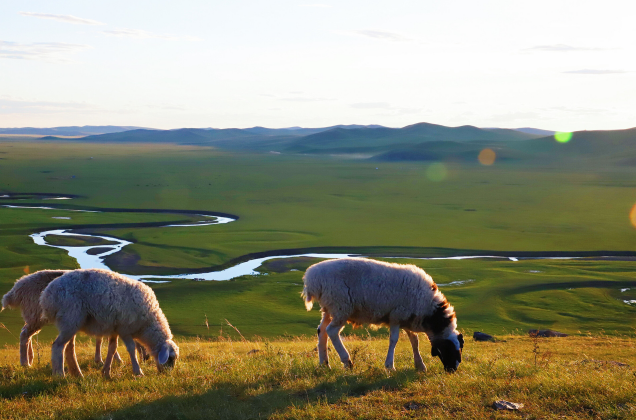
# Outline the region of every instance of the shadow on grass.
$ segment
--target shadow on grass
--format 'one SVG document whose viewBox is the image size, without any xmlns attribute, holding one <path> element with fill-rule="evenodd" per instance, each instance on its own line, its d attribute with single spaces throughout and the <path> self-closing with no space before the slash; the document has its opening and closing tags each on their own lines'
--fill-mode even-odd
<svg viewBox="0 0 636 420">
<path fill-rule="evenodd" d="M 54 381 L 50 381 L 50 369 L 42 368 L 40 372 L 45 379 L 39 380 L 31 380 L 27 382 L 17 381 L 13 383 L 7 383 L 12 377 L 20 375 L 20 370 L 25 368 L 2 367 L 0 378 L 0 398 L 9 400 L 17 398 L 32 398 L 44 394 L 53 394 L 57 389 L 66 385 L 66 381 L 62 379 Z"/>
<path fill-rule="evenodd" d="M 392 376 L 370 380 L 356 375 L 342 375 L 332 381 L 328 380 L 310 388 L 289 390 L 275 389 L 259 394 L 259 383 L 248 386 L 237 386 L 236 384 L 220 383 L 215 388 L 198 395 L 182 396 L 169 396 L 147 403 L 142 403 L 110 413 L 103 413 L 104 417 L 111 419 L 131 419 L 152 418 L 153 420 L 183 418 L 241 419 L 248 418 L 266 418 L 275 413 L 292 406 L 297 408 L 316 403 L 325 404 L 333 404 L 349 396 L 361 396 L 376 390 L 392 390 L 401 388 L 419 377 L 418 373 L 411 369 L 393 373 Z M 270 383 L 269 388 L 281 386 Z"/>
</svg>

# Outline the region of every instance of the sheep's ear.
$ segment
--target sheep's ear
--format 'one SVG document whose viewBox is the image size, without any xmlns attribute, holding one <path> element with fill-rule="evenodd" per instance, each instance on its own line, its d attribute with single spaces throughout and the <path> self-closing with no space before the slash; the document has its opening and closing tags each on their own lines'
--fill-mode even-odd
<svg viewBox="0 0 636 420">
<path fill-rule="evenodd" d="M 463 335 L 460 333 L 457 337 L 460 344 L 460 348 L 462 348 L 463 350 L 464 342 Z"/>
<path fill-rule="evenodd" d="M 437 356 L 441 356 L 438 349 L 436 347 L 432 346 L 431 349 L 431 356 L 433 357 Z"/>
<path fill-rule="evenodd" d="M 162 365 L 166 363 L 169 357 L 169 346 L 166 344 L 164 344 L 158 356 L 158 363 Z"/>
</svg>

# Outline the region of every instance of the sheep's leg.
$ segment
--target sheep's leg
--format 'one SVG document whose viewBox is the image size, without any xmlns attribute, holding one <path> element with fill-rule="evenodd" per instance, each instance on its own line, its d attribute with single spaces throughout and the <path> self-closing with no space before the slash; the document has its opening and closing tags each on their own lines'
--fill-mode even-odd
<svg viewBox="0 0 636 420">
<path fill-rule="evenodd" d="M 121 364 L 123 364 L 124 363 L 117 350 L 116 349 L 114 356 L 114 360 Z"/>
<path fill-rule="evenodd" d="M 69 341 L 65 349 L 65 354 L 66 362 L 68 365 L 70 375 L 76 376 L 83 377 L 83 375 L 77 361 L 75 351 L 75 334 Z"/>
<path fill-rule="evenodd" d="M 412 346 L 414 358 L 415 368 L 419 371 L 426 372 L 426 367 L 422 359 L 421 355 L 419 351 L 419 341 L 417 333 L 412 332 L 410 331 L 406 331 Z"/>
<path fill-rule="evenodd" d="M 117 350 L 118 336 L 114 335 L 109 338 L 109 344 L 106 359 L 104 362 L 102 373 L 105 378 L 110 379 L 111 366 L 114 355 Z"/>
<path fill-rule="evenodd" d="M 129 336 L 122 336 L 122 340 L 125 344 L 130 356 L 134 375 L 143 376 L 143 373 L 139 365 L 136 355 L 136 344 L 133 338 Z"/>
<path fill-rule="evenodd" d="M 33 358 L 33 351 L 31 341 L 32 336 L 39 332 L 39 328 L 25 324 L 21 331 L 20 336 L 20 364 L 26 367 L 31 366 Z"/>
<path fill-rule="evenodd" d="M 353 364 L 350 359 L 350 356 L 348 352 L 341 341 L 340 332 L 344 327 L 346 321 L 339 322 L 335 320 L 331 320 L 333 321 L 326 327 L 327 333 L 329 337 L 345 368 L 353 369 Z"/>
<path fill-rule="evenodd" d="M 395 348 L 399 339 L 400 329 L 399 325 L 391 325 L 390 330 L 389 347 L 385 363 L 385 368 L 391 370 L 395 370 L 394 365 L 394 354 Z"/>
<path fill-rule="evenodd" d="M 32 344 L 32 340 L 30 337 L 29 340 L 27 342 L 27 358 L 28 366 L 31 366 L 34 356 L 33 348 Z"/>
<path fill-rule="evenodd" d="M 144 346 L 137 342 L 136 343 L 136 347 L 141 359 L 141 361 L 146 361 L 148 360 L 150 356 L 147 352 Z"/>
<path fill-rule="evenodd" d="M 322 317 L 322 321 L 317 330 L 318 336 L 318 342 L 319 364 L 329 366 L 328 349 L 328 342 L 327 327 L 331 321 L 331 317 L 328 312 L 324 311 Z"/>
<path fill-rule="evenodd" d="M 27 343 L 27 353 L 28 365 L 31 366 L 33 362 L 34 356 L 34 352 L 32 342 L 32 340 L 33 334 L 29 339 Z"/>
<path fill-rule="evenodd" d="M 103 362 L 101 354 L 102 338 L 103 337 L 96 337 L 96 344 L 94 360 L 96 364 L 102 364 Z"/>
<path fill-rule="evenodd" d="M 69 341 L 75 337 L 75 331 L 70 331 L 61 330 L 60 333 L 53 343 L 52 347 L 51 356 L 51 362 L 53 376 L 54 375 L 65 377 L 64 368 L 64 351 Z"/>
</svg>

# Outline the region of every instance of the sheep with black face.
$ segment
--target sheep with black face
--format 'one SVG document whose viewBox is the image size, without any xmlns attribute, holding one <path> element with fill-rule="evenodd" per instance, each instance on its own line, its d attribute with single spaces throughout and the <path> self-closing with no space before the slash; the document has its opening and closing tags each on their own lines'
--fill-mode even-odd
<svg viewBox="0 0 636 420">
<path fill-rule="evenodd" d="M 130 355 L 134 375 L 143 375 L 136 356 L 136 341 L 145 347 L 156 361 L 159 371 L 173 367 L 179 355 L 179 349 L 174 341 L 166 318 L 161 309 L 152 289 L 141 282 L 107 270 L 89 269 L 71 271 L 52 281 L 45 289 L 40 298 L 40 304 L 46 317 L 57 326 L 59 334 L 52 346 L 52 374 L 64 376 L 64 359 L 65 353 L 70 373 L 77 376 L 82 376 L 73 349 L 76 332 L 82 331 L 90 335 L 110 337 L 108 352 L 102 374 L 109 378 L 112 359 L 116 351 L 118 336 L 123 340 Z"/>
<path fill-rule="evenodd" d="M 446 371 L 455 372 L 461 361 L 464 341 L 462 334 L 458 332 L 454 308 L 449 303 L 428 274 L 416 266 L 395 264 L 360 258 L 347 258 L 320 262 L 308 268 L 304 276 L 303 296 L 307 310 L 311 310 L 314 300 L 321 305 L 322 321 L 318 328 L 318 347 L 320 364 L 328 365 L 327 336 L 331 339 L 333 345 L 345 367 L 353 367 L 350 357 L 340 338 L 340 332 L 348 321 L 355 326 L 366 324 L 390 327 L 389 349 L 385 363 L 386 369 L 394 369 L 394 353 L 401 329 L 406 331 L 412 346 L 416 370 L 426 371 L 425 366 L 419 352 L 418 332 L 424 332 L 432 344 L 431 354 L 440 358 Z"/>
</svg>

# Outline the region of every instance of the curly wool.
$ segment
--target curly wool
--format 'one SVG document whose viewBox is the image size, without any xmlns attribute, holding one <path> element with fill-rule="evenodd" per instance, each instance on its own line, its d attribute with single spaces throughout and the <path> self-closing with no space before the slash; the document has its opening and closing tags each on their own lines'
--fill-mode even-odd
<svg viewBox="0 0 636 420">
<path fill-rule="evenodd" d="M 50 283 L 41 295 L 40 302 L 46 317 L 55 322 L 59 330 L 69 328 L 79 330 L 94 336 L 131 336 L 149 349 L 152 356 L 156 359 L 162 345 L 173 338 L 168 322 L 160 307 L 152 289 L 139 281 L 133 280 L 114 272 L 98 269 L 86 269 L 69 272 Z M 175 344 L 175 350 L 179 351 Z"/>
<path fill-rule="evenodd" d="M 17 280 L 12 289 L 3 296 L 2 301 L 2 308 L 20 308 L 23 319 L 27 324 L 40 327 L 47 323 L 39 303 L 41 294 L 51 281 L 68 272 L 68 270 L 42 270 L 24 276 Z"/>
<path fill-rule="evenodd" d="M 324 311 L 328 312 L 334 320 L 341 320 L 351 323 L 355 326 L 366 324 L 387 326 L 396 325 L 414 332 L 424 332 L 431 338 L 439 336 L 445 338 L 457 328 L 454 308 L 448 302 L 430 276 L 422 269 L 413 265 L 405 265 L 360 258 L 345 258 L 343 259 L 323 261 L 308 268 L 304 277 L 303 295 L 307 309 L 311 309 L 314 301 L 319 302 Z"/>
</svg>

